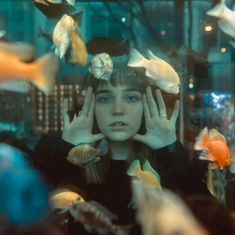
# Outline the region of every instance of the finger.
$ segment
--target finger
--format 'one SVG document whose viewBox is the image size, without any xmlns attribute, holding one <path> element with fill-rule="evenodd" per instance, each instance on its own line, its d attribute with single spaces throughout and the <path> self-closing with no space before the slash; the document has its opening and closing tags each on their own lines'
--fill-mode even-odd
<svg viewBox="0 0 235 235">
<path fill-rule="evenodd" d="M 143 108 L 145 120 L 149 119 L 151 116 L 149 108 L 146 97 L 145 93 L 143 96 Z"/>
<path fill-rule="evenodd" d="M 88 118 L 92 120 L 93 122 L 94 116 L 95 102 L 95 96 L 96 95 L 92 94 L 90 108 L 89 106 Z"/>
<path fill-rule="evenodd" d="M 156 103 L 153 97 L 152 92 L 150 87 L 147 88 L 146 96 L 150 112 L 152 116 L 155 116 L 159 114 Z"/>
<path fill-rule="evenodd" d="M 142 142 L 143 144 L 145 140 L 145 136 L 144 135 L 136 134 L 132 137 L 132 139 Z"/>
<path fill-rule="evenodd" d="M 101 133 L 97 133 L 99 134 L 94 134 L 92 138 L 92 142 L 95 142 L 100 140 L 106 137 Z"/>
<path fill-rule="evenodd" d="M 69 123 L 69 117 L 67 111 L 68 113 L 69 104 L 68 100 L 66 97 L 63 101 L 63 106 L 62 107 L 63 111 L 63 115 L 64 123 L 67 124 Z"/>
<path fill-rule="evenodd" d="M 179 112 L 180 108 L 180 104 L 179 100 L 176 100 L 174 107 L 174 109 L 171 117 L 170 120 L 174 122 L 172 123 L 175 123 L 178 117 Z"/>
<path fill-rule="evenodd" d="M 162 95 L 161 91 L 158 89 L 157 88 L 156 93 L 158 103 L 159 111 L 159 115 L 163 117 L 166 117 L 167 115 L 165 102 Z"/>
<path fill-rule="evenodd" d="M 85 97 L 85 99 L 84 104 L 82 109 L 81 114 L 85 116 L 88 116 L 89 109 L 91 101 L 92 95 L 92 88 L 90 87 L 88 87 Z"/>
</svg>

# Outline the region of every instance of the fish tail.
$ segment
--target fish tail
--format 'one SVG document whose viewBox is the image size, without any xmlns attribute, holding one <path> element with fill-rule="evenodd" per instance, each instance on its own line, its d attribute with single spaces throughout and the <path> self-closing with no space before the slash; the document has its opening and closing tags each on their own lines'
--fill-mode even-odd
<svg viewBox="0 0 235 235">
<path fill-rule="evenodd" d="M 207 15 L 219 18 L 221 18 L 223 14 L 224 9 L 226 8 L 225 1 L 226 0 L 221 0 L 221 2 L 219 3 L 213 8 L 206 12 Z"/>
<path fill-rule="evenodd" d="M 209 139 L 208 130 L 206 126 L 200 133 L 198 136 L 194 145 L 194 149 L 197 150 L 201 150 L 205 148 L 205 145 L 204 145 Z"/>
<path fill-rule="evenodd" d="M 143 168 L 143 170 L 147 171 L 152 173 L 152 176 L 153 174 L 160 183 L 160 176 L 152 167 L 147 159 L 144 161 Z"/>
<path fill-rule="evenodd" d="M 52 91 L 55 84 L 56 78 L 56 74 L 59 68 L 59 63 L 55 55 L 51 53 L 49 53 L 39 58 L 35 63 L 36 71 L 34 76 L 33 77 L 31 82 L 34 84 L 41 90 L 46 94 L 48 94 Z"/>
<path fill-rule="evenodd" d="M 132 176 L 137 176 L 138 173 L 137 172 L 141 170 L 141 168 L 140 163 L 138 159 L 134 159 L 136 160 L 133 160 L 127 171 L 127 175 Z"/>
<path fill-rule="evenodd" d="M 133 48 L 130 53 L 130 57 L 128 61 L 127 65 L 131 67 L 145 67 L 143 66 L 147 61 L 147 59 L 142 55 L 134 48 Z"/>
</svg>

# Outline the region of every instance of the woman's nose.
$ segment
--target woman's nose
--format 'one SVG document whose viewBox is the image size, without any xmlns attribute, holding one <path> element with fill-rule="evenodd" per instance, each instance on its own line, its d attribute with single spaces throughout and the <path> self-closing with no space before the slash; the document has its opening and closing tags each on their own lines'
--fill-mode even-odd
<svg viewBox="0 0 235 235">
<path fill-rule="evenodd" d="M 123 115 L 124 114 L 124 110 L 123 107 L 124 109 L 122 102 L 120 101 L 116 101 L 113 106 L 113 113 L 112 111 L 113 115 Z"/>
</svg>

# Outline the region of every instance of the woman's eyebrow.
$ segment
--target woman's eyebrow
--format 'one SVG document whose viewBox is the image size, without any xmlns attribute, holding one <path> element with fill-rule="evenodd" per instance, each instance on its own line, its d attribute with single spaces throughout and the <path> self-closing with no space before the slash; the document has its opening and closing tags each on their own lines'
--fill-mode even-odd
<svg viewBox="0 0 235 235">
<path fill-rule="evenodd" d="M 112 92 L 108 89 L 102 89 L 97 91 L 96 90 L 95 95 L 102 93 L 110 93 Z"/>
<path fill-rule="evenodd" d="M 137 88 L 127 88 L 123 90 L 126 92 L 139 92 L 141 91 Z"/>
</svg>

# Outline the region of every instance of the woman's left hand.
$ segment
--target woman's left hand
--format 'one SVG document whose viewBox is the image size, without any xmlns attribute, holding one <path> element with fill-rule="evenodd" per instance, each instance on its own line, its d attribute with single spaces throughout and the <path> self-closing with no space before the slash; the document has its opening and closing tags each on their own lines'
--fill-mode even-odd
<svg viewBox="0 0 235 235">
<path fill-rule="evenodd" d="M 166 146 L 171 144 L 176 141 L 176 122 L 179 112 L 179 100 L 176 100 L 174 107 L 173 113 L 169 119 L 167 117 L 167 111 L 165 103 L 160 90 L 157 88 L 156 92 L 158 107 L 153 97 L 152 92 L 150 87 L 148 87 L 146 92 L 143 96 L 143 105 L 145 121 L 146 133 L 143 135 L 137 134 L 133 136 L 133 139 L 137 140 L 144 143 L 152 149 L 158 149 Z"/>
</svg>

